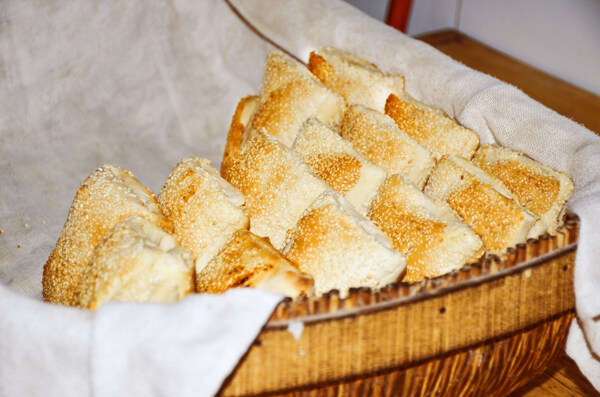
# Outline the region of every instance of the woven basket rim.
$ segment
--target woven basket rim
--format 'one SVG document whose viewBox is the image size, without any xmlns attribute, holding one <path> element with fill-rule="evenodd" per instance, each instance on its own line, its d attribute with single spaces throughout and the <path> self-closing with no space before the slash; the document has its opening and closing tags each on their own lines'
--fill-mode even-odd
<svg viewBox="0 0 600 397">
<path fill-rule="evenodd" d="M 271 330 L 286 328 L 292 323 L 300 321 L 305 325 L 338 320 L 373 313 L 451 293 L 460 290 L 473 287 L 539 266 L 556 257 L 576 250 L 580 223 L 579 218 L 573 214 L 567 214 L 567 219 L 554 235 L 545 234 L 535 239 L 530 239 L 525 243 L 509 248 L 501 255 L 487 254 L 477 262 L 467 264 L 460 269 L 441 276 L 413 283 L 399 282 L 390 284 L 380 289 L 375 290 L 368 287 L 350 288 L 347 298 L 340 298 L 339 291 L 332 290 L 319 297 L 303 298 L 294 300 L 287 298 L 278 305 L 264 329 Z M 524 254 L 527 248 L 532 245 L 542 245 L 547 248 L 540 251 L 547 251 L 533 258 L 526 258 Z M 319 309 L 309 309 L 317 305 L 324 307 L 337 306 L 337 309 L 324 311 Z"/>
</svg>

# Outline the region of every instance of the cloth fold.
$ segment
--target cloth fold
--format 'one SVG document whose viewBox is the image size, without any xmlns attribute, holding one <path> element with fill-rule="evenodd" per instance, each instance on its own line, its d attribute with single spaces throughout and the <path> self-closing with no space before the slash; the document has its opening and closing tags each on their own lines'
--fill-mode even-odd
<svg viewBox="0 0 600 397">
<path fill-rule="evenodd" d="M 524 152 L 539 161 L 572 176 L 577 187 L 568 208 L 580 216 L 582 225 L 575 269 L 575 286 L 578 321 L 573 323 L 567 350 L 593 384 L 600 390 L 600 290 L 596 287 L 600 280 L 600 166 L 600 137 L 537 103 L 512 86 L 461 65 L 431 47 L 397 32 L 339 0 L 228 0 L 153 2 L 134 3 L 120 0 L 78 2 L 25 0 L 0 2 L 0 183 L 0 338 L 0 395 L 213 395 L 260 330 L 281 297 L 255 290 L 235 291 L 219 297 L 191 296 L 174 305 L 110 303 L 95 314 L 41 303 L 41 270 L 57 239 L 78 185 L 96 168 L 107 162 L 128 169 L 156 193 L 172 167 L 187 155 L 207 156 L 218 168 L 231 116 L 240 97 L 259 92 L 265 55 L 276 45 L 305 62 L 310 51 L 325 45 L 337 46 L 374 62 L 383 70 L 405 75 L 407 91 L 416 98 L 438 106 L 481 135 L 483 142 L 495 142 Z"/>
</svg>

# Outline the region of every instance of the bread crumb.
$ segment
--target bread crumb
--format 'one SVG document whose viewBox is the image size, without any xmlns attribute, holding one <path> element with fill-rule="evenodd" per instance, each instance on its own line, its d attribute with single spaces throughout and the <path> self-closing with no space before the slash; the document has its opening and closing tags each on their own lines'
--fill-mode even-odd
<svg viewBox="0 0 600 397">
<path fill-rule="evenodd" d="M 2 234 L 6 231 L 4 229 L 0 229 L 0 234 Z"/>
<path fill-rule="evenodd" d="M 21 247 L 21 245 L 17 245 L 17 249 L 20 249 Z"/>
<path fill-rule="evenodd" d="M 303 332 L 304 327 L 304 323 L 301 321 L 297 320 L 293 320 L 289 322 L 287 330 L 293 335 L 296 340 L 300 340 L 300 338 Z"/>
<path fill-rule="evenodd" d="M 24 223 L 24 227 L 27 231 L 28 230 L 32 227 L 27 223 Z"/>
</svg>

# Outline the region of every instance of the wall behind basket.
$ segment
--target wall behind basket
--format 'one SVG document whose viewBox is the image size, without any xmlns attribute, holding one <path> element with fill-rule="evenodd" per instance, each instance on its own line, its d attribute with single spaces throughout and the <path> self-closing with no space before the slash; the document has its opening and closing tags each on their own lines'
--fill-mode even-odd
<svg viewBox="0 0 600 397">
<path fill-rule="evenodd" d="M 597 75 L 600 68 L 600 1 L 595 0 L 413 0 L 407 34 L 415 35 L 447 28 L 454 28 L 500 51 L 569 82 L 594 93 L 600 96 L 600 80 Z M 377 19 L 385 20 L 389 0 L 346 0 Z"/>
</svg>

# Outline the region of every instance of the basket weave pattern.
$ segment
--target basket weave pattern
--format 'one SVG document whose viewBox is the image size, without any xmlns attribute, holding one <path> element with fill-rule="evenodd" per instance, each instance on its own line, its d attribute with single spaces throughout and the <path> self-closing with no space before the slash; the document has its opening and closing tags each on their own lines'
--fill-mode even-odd
<svg viewBox="0 0 600 397">
<path fill-rule="evenodd" d="M 487 256 L 481 261 L 444 276 L 414 284 L 397 283 L 376 291 L 363 288 L 351 290 L 344 300 L 336 290 L 319 298 L 282 302 L 222 390 L 223 395 L 289 394 L 313 396 L 350 395 L 504 395 L 528 382 L 563 352 L 567 329 L 573 316 L 573 267 L 578 231 L 578 220 L 570 218 L 555 236 L 545 236 L 509 250 L 503 257 Z M 302 335 L 293 335 L 287 328 L 301 325 Z"/>
</svg>

